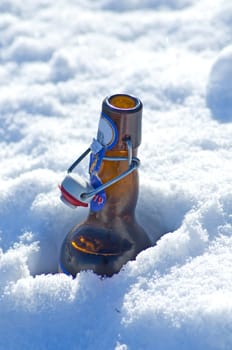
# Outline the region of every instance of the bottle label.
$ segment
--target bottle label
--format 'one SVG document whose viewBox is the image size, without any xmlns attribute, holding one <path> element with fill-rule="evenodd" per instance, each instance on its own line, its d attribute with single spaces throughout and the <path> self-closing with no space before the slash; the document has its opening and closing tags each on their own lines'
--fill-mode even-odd
<svg viewBox="0 0 232 350">
<path fill-rule="evenodd" d="M 96 212 L 100 211 L 104 206 L 106 202 L 106 194 L 104 190 L 102 190 L 94 196 L 90 204 L 90 207 L 91 211 Z M 98 176 L 95 174 L 91 174 L 91 184 L 94 188 L 98 188 L 102 183 Z"/>
<path fill-rule="evenodd" d="M 116 143 L 117 143 L 118 139 L 118 131 L 115 124 L 114 123 L 108 116 L 102 113 L 99 123 L 98 130 L 97 139 L 104 147 L 104 148 L 108 150 L 113 148 Z"/>
<path fill-rule="evenodd" d="M 97 188 L 103 184 L 97 174 L 101 166 L 103 158 L 105 153 L 105 149 L 103 147 L 97 154 L 91 153 L 90 158 L 89 168 L 90 178 L 90 182 L 93 188 Z M 101 191 L 95 195 L 90 203 L 90 209 L 95 212 L 99 211 L 104 207 L 106 200 L 106 194 L 104 190 Z"/>
<path fill-rule="evenodd" d="M 97 176 L 100 169 L 106 150 L 112 149 L 118 140 L 118 131 L 113 121 L 106 115 L 102 113 L 100 120 L 98 128 L 97 140 L 93 140 L 91 147 L 92 152 L 90 156 L 90 162 L 89 166 L 90 180 L 91 184 L 95 189 L 102 185 L 101 179 Z M 105 191 L 103 190 L 95 195 L 90 204 L 91 210 L 95 212 L 100 211 L 104 206 L 107 200 Z"/>
</svg>

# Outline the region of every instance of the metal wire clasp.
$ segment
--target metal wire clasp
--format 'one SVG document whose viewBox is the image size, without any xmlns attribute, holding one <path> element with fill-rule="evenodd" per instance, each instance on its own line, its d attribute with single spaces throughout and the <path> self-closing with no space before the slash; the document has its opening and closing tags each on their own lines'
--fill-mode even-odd
<svg viewBox="0 0 232 350">
<path fill-rule="evenodd" d="M 89 186 L 82 186 L 79 180 L 76 181 L 76 186 L 74 186 L 75 183 L 73 183 L 74 179 L 72 179 L 72 186 L 64 186 L 69 182 L 65 182 L 65 178 L 60 187 L 62 194 L 61 200 L 65 199 L 65 203 L 75 207 L 79 205 L 86 206 L 90 199 L 100 192 L 105 189 L 116 183 L 130 174 L 140 166 L 140 160 L 136 157 L 132 157 L 132 143 L 130 138 L 128 138 L 124 141 L 126 141 L 128 152 L 128 157 L 112 157 L 104 156 L 102 160 L 111 161 L 128 161 L 128 169 L 119 175 L 105 183 L 96 188 Z M 69 175 L 77 166 L 91 151 L 91 147 L 89 147 L 68 169 L 67 172 Z M 82 194 L 80 192 L 83 190 Z"/>
</svg>

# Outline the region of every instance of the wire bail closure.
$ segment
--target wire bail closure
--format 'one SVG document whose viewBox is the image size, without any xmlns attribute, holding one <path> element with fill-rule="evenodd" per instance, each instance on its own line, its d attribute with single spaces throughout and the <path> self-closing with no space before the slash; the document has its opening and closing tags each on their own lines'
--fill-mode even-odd
<svg viewBox="0 0 232 350">
<path fill-rule="evenodd" d="M 140 166 L 140 160 L 136 157 L 132 157 L 132 143 L 130 138 L 128 137 L 125 141 L 127 145 L 128 153 L 128 157 L 112 157 L 104 156 L 102 160 L 111 161 L 128 161 L 128 169 L 119 175 L 113 178 L 107 182 L 95 188 L 90 185 L 79 176 L 76 177 L 70 176 L 72 172 L 77 166 L 91 151 L 91 146 L 76 160 L 74 162 L 67 170 L 68 174 L 62 182 L 60 186 L 61 194 L 61 200 L 66 204 L 72 207 L 82 206 L 87 207 L 89 203 L 95 195 L 121 180 L 130 174 Z"/>
</svg>

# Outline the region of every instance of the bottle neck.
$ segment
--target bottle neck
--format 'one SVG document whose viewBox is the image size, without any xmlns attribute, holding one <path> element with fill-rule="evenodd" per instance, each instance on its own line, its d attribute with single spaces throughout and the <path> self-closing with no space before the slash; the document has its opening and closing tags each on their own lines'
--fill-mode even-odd
<svg viewBox="0 0 232 350">
<path fill-rule="evenodd" d="M 130 159 L 137 156 L 137 150 L 141 142 L 141 133 L 142 105 L 141 101 L 128 95 L 119 95 L 121 94 L 105 98 L 102 105 L 102 112 L 99 123 L 97 138 L 97 142 L 104 147 L 101 151 L 92 158 L 90 165 L 90 173 L 93 187 L 97 177 L 102 184 L 106 183 L 127 171 L 130 166 Z M 134 171 L 119 181 L 107 188 L 104 195 L 107 200 L 97 197 L 92 200 L 95 201 L 99 199 L 99 203 L 92 203 L 90 215 L 94 216 L 105 222 L 114 220 L 117 217 L 134 217 L 138 194 L 138 173 L 136 169 Z M 105 205 L 99 205 L 102 199 Z M 109 157 L 118 158 L 119 160 L 113 160 Z"/>
<path fill-rule="evenodd" d="M 135 170 L 123 179 L 112 185 L 105 190 L 106 196 L 106 202 L 104 206 L 101 210 L 97 212 L 91 211 L 90 216 L 94 217 L 101 221 L 105 223 L 117 219 L 115 218 L 123 217 L 134 218 L 134 216 L 138 195 L 138 172 L 139 171 Z M 119 175 L 128 169 L 128 161 L 126 160 L 113 161 L 104 159 L 98 173 L 98 177 L 101 179 L 102 183 L 106 183 L 115 177 Z M 106 152 L 105 157 L 128 157 L 128 151 L 123 151 L 112 150 Z M 137 149 L 133 149 L 133 156 L 137 156 Z"/>
<path fill-rule="evenodd" d="M 125 139 L 126 137 L 130 137 L 133 147 L 136 148 L 141 144 L 141 135 L 142 113 L 142 102 L 136 99 L 136 103 L 134 108 L 128 109 L 121 109 L 111 105 L 111 98 L 107 98 L 103 101 L 102 108 L 102 114 L 100 120 L 98 132 L 102 135 L 103 139 L 103 143 L 105 143 L 109 149 L 116 150 L 120 151 L 127 150 Z M 101 123 L 103 120 L 103 127 L 106 120 L 109 123 L 110 127 L 108 125 L 108 131 L 113 130 L 112 138 L 113 140 L 113 147 L 110 142 L 107 144 L 108 141 L 107 136 L 107 128 L 101 131 Z"/>
</svg>

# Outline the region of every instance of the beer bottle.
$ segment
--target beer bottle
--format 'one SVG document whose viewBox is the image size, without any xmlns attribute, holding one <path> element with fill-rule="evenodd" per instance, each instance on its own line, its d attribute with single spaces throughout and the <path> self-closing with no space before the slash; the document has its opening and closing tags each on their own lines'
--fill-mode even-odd
<svg viewBox="0 0 232 350">
<path fill-rule="evenodd" d="M 62 194 L 61 198 L 73 206 L 81 205 L 86 206 L 90 205 L 90 213 L 84 222 L 73 227 L 66 237 L 61 247 L 60 260 L 60 270 L 74 276 L 82 270 L 90 270 L 102 276 L 111 276 L 116 273 L 130 260 L 135 259 L 137 254 L 152 245 L 147 235 L 137 222 L 135 216 L 135 211 L 138 195 L 138 172 L 139 160 L 136 156 L 141 140 L 142 102 L 137 98 L 124 94 L 117 94 L 105 98 L 102 104 L 102 111 L 99 123 L 97 138 L 93 140 L 91 147 L 69 168 L 69 174 L 60 187 Z M 82 180 L 81 190 L 74 188 L 80 180 L 76 181 L 74 174 L 70 174 L 74 168 L 88 153 L 91 153 L 89 167 L 90 185 Z"/>
</svg>

